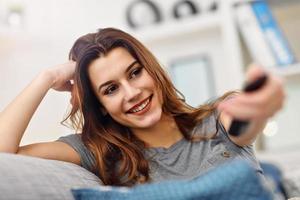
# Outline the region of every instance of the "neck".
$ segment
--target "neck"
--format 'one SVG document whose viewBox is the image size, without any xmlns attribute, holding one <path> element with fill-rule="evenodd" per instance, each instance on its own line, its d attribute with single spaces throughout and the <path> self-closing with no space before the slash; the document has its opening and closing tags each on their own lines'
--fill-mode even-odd
<svg viewBox="0 0 300 200">
<path fill-rule="evenodd" d="M 175 121 L 174 117 L 167 116 L 163 114 L 161 119 L 155 126 L 145 129 L 132 129 L 133 132 L 138 138 L 146 143 L 147 147 L 163 147 L 167 148 L 169 147 L 178 141 L 182 139 L 183 136 L 178 127 Z"/>
</svg>

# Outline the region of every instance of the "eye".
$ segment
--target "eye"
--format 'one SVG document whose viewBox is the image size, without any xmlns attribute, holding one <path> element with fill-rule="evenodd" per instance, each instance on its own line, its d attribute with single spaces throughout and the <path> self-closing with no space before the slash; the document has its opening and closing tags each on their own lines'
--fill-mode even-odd
<svg viewBox="0 0 300 200">
<path fill-rule="evenodd" d="M 130 78 L 134 78 L 140 75 L 143 69 L 143 67 L 137 67 L 136 69 L 132 70 L 132 72 L 130 74 Z"/>
<path fill-rule="evenodd" d="M 111 85 L 104 91 L 104 95 L 109 95 L 114 93 L 118 88 L 118 86 L 116 85 Z"/>
</svg>

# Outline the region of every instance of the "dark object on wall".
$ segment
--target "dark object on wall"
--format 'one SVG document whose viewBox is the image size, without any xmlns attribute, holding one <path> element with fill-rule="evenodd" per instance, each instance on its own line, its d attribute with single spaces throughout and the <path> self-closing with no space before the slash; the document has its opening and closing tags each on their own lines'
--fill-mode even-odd
<svg viewBox="0 0 300 200">
<path fill-rule="evenodd" d="M 129 5 L 126 10 L 126 19 L 129 26 L 133 28 L 137 28 L 146 25 L 158 23 L 162 21 L 162 17 L 161 12 L 159 8 L 156 4 L 149 0 L 136 0 L 129 4 Z"/>
<path fill-rule="evenodd" d="M 199 11 L 195 4 L 194 5 L 193 1 L 187 0 L 183 0 L 176 3 L 173 8 L 173 15 L 176 19 L 181 18 L 188 16 L 197 14 Z M 190 9 L 188 14 L 184 13 L 186 8 Z"/>
<path fill-rule="evenodd" d="M 215 1 L 213 1 L 209 7 L 209 11 L 213 12 L 217 10 L 218 10 L 219 4 L 219 2 Z"/>
</svg>

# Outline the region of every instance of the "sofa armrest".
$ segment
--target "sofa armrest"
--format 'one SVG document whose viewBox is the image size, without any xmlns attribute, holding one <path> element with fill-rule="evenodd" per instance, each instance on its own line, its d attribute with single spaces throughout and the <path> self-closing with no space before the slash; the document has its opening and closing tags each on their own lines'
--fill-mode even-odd
<svg viewBox="0 0 300 200">
<path fill-rule="evenodd" d="M 0 192 L 1 196 L 0 199 L 25 199 L 38 200 L 42 199 L 46 200 L 63 199 L 73 199 L 70 189 L 78 187 L 89 187 L 98 186 L 102 184 L 101 180 L 97 176 L 83 168 L 75 164 L 56 160 L 50 160 L 28 156 L 5 153 L 0 153 Z"/>
</svg>

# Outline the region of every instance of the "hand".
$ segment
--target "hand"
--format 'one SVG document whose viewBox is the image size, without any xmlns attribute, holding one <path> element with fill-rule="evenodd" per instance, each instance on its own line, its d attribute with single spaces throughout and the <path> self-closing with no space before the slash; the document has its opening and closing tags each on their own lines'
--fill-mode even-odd
<svg viewBox="0 0 300 200">
<path fill-rule="evenodd" d="M 54 79 L 53 86 L 52 84 L 51 88 L 58 91 L 72 91 L 72 86 L 73 86 L 71 82 L 73 79 L 75 71 L 76 63 L 73 61 L 69 61 L 69 62 L 59 65 L 49 69 Z"/>
<path fill-rule="evenodd" d="M 242 120 L 256 121 L 265 120 L 272 116 L 282 108 L 284 101 L 285 96 L 284 92 L 283 83 L 282 79 L 271 74 L 267 73 L 268 79 L 264 86 L 260 89 L 256 91 L 247 93 L 243 92 L 241 94 L 234 97 L 228 100 L 221 102 L 218 107 L 219 110 L 224 112 L 233 118 L 237 119 Z M 247 81 L 250 82 L 254 80 L 260 76 L 265 72 L 259 66 L 252 65 L 247 73 Z"/>
</svg>

